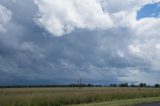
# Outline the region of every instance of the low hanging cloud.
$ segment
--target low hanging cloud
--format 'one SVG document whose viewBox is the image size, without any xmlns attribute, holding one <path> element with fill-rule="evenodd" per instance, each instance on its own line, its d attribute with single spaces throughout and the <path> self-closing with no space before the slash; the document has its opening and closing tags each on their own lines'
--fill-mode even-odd
<svg viewBox="0 0 160 106">
<path fill-rule="evenodd" d="M 99 0 L 51 0 L 34 0 L 37 5 L 38 5 L 39 11 L 36 21 L 38 25 L 45 28 L 48 31 L 54 35 L 59 36 L 69 33 L 73 31 L 78 28 L 83 29 L 87 29 L 91 30 L 96 29 L 107 29 L 111 27 L 112 27 L 113 23 L 111 18 L 108 13 L 103 11 L 101 4 Z"/>
<path fill-rule="evenodd" d="M 11 17 L 11 11 L 7 9 L 7 8 L 0 4 L 0 32 L 5 30 L 5 28 L 4 28 L 6 24 L 10 21 Z"/>
</svg>

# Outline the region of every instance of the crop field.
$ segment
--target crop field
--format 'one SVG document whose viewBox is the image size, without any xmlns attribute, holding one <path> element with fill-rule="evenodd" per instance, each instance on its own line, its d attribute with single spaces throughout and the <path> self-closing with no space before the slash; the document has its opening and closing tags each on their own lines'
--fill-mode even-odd
<svg viewBox="0 0 160 106">
<path fill-rule="evenodd" d="M 0 91 L 0 106 L 53 106 L 72 105 L 82 104 L 93 103 L 97 103 L 111 101 L 115 101 L 131 99 L 135 99 L 153 97 L 160 97 L 160 89 L 156 88 L 109 88 L 105 87 L 81 88 L 69 88 L 65 87 L 67 88 L 1 88 Z"/>
</svg>

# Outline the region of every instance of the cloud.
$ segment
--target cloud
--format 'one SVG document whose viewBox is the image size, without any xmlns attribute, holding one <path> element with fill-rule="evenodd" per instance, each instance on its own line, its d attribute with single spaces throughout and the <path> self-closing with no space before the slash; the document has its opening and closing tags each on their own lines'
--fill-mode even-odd
<svg viewBox="0 0 160 106">
<path fill-rule="evenodd" d="M 4 31 L 6 29 L 4 28 L 6 24 L 10 21 L 11 17 L 11 11 L 7 9 L 7 8 L 0 4 L 0 31 Z"/>
<path fill-rule="evenodd" d="M 131 54 L 132 55 L 136 58 L 143 59 L 140 61 L 147 61 L 148 65 L 149 63 L 151 67 L 150 70 L 151 72 L 156 71 L 158 71 L 160 67 L 158 62 L 159 60 L 159 45 L 158 47 L 160 40 L 159 42 L 159 37 L 160 29 L 159 31 L 160 23 L 160 19 L 156 17 L 144 18 L 143 18 L 139 20 L 136 19 L 137 15 L 137 13 L 143 6 L 147 4 L 151 4 L 160 2 L 159 0 L 144 0 L 134 1 L 129 0 L 124 3 L 123 1 L 119 0 L 120 1 L 114 0 L 102 0 L 102 5 L 104 9 L 109 12 L 112 18 L 114 23 L 114 27 L 119 28 L 126 28 L 132 33 L 131 35 L 132 37 L 130 42 L 128 45 L 128 50 L 129 50 L 127 54 Z M 123 4 L 119 6 L 118 7 L 119 4 Z M 143 70 L 145 69 L 141 69 L 141 71 Z"/>
<path fill-rule="evenodd" d="M 96 29 L 107 29 L 111 27 L 113 23 L 108 13 L 103 11 L 100 1 L 96 0 L 64 0 L 56 0 L 52 1 L 48 0 L 35 0 L 35 3 L 38 5 L 39 11 L 36 21 L 40 26 L 44 28 L 48 31 L 54 35 L 59 36 L 69 33 L 75 30 L 76 29 L 87 29 L 91 30 Z"/>
<path fill-rule="evenodd" d="M 143 61 L 148 61 L 152 66 L 153 70 L 159 71 L 159 65 L 160 65 L 158 61 L 160 60 L 159 55 L 160 51 L 159 46 L 160 39 L 159 35 L 160 31 L 159 29 L 160 25 L 160 19 L 158 18 L 145 18 L 138 21 L 138 22 L 135 29 L 136 34 L 135 35 L 135 39 L 133 39 L 132 45 L 129 46 L 129 47 L 131 51 L 134 55 L 138 55 L 136 56 L 145 60 Z"/>
<path fill-rule="evenodd" d="M 67 1 L 57 0 L 52 1 L 46 0 L 34 0 L 36 4 L 38 7 L 39 11 L 35 20 L 38 25 L 45 29 L 52 34 L 56 36 L 61 36 L 72 32 L 77 29 L 81 29 L 98 30 L 96 29 L 105 30 L 114 26 L 115 27 L 133 27 L 136 22 L 137 11 L 139 11 L 145 4 L 158 2 L 160 0 L 145 0 L 133 1 L 127 0 L 124 4 L 123 0 L 82 0 L 84 1 L 78 0 L 65 0 Z"/>
</svg>

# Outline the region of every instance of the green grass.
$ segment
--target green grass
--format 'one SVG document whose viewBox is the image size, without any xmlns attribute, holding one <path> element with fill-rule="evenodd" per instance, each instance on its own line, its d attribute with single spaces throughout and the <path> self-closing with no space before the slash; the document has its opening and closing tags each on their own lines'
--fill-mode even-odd
<svg viewBox="0 0 160 106">
<path fill-rule="evenodd" d="M 58 106 L 76 104 L 95 103 L 100 103 L 98 102 L 121 100 L 139 98 L 156 97 L 160 97 L 160 89 L 152 88 L 107 88 L 102 87 L 98 88 L 81 88 L 83 89 L 75 88 L 14 88 L 4 89 L 6 88 L 0 89 L 0 106 Z"/>
<path fill-rule="evenodd" d="M 133 99 L 119 100 L 111 101 L 96 103 L 85 104 L 73 105 L 69 105 L 72 106 L 135 106 L 137 104 L 149 103 L 156 102 L 160 102 L 160 97 L 150 97 L 146 98 L 137 98 Z"/>
</svg>

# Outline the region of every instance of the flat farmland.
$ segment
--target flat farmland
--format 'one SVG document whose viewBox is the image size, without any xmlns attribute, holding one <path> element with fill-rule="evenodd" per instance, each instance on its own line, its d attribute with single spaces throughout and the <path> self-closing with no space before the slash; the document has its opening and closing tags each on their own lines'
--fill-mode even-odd
<svg viewBox="0 0 160 106">
<path fill-rule="evenodd" d="M 159 98 L 160 101 L 160 89 L 156 88 L 112 88 L 104 87 L 78 88 L 74 87 L 76 88 L 63 87 L 65 88 L 1 88 L 0 91 L 0 106 L 53 106 L 72 105 L 79 105 L 94 103 L 112 102 L 135 99 L 146 99 L 148 102 L 147 98 L 154 97 Z M 144 100 L 143 100 L 144 102 L 146 101 Z"/>
</svg>

